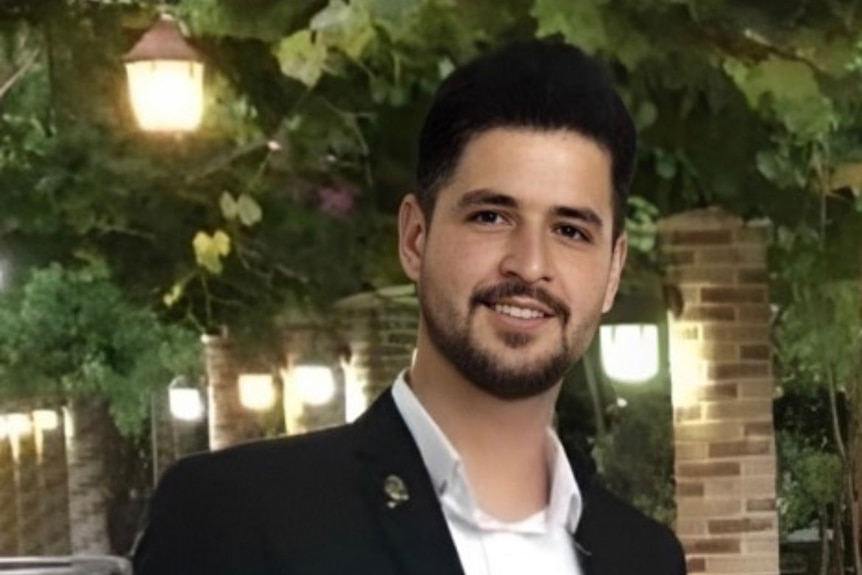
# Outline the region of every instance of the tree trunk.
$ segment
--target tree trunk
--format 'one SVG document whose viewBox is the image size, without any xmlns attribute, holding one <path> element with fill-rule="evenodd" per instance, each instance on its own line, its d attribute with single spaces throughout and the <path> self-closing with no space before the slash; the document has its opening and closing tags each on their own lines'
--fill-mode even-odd
<svg viewBox="0 0 862 575">
<path fill-rule="evenodd" d="M 828 575 L 829 561 L 829 555 L 830 547 L 828 537 L 828 517 L 825 509 L 821 509 L 818 514 L 818 527 L 821 545 L 820 548 L 820 559 L 818 575 Z"/>
<path fill-rule="evenodd" d="M 851 546 L 855 575 L 862 575 L 862 556 L 860 556 L 859 508 L 855 483 L 855 474 L 854 463 L 855 465 L 854 441 L 848 442 L 848 460 L 845 466 L 845 495 L 850 524 L 850 533 L 851 541 L 849 542 Z"/>
<path fill-rule="evenodd" d="M 843 490 L 843 486 L 837 497 L 835 504 L 835 511 L 833 514 L 833 544 L 834 562 L 835 568 L 834 573 L 837 575 L 845 575 L 845 554 L 846 552 L 844 540 L 843 517 L 844 510 L 842 508 L 844 500 Z"/>
<path fill-rule="evenodd" d="M 847 552 L 845 537 L 846 522 L 851 523 L 854 566 L 856 575 L 862 575 L 859 570 L 858 535 L 856 530 L 858 525 L 858 516 L 854 493 L 854 479 L 852 475 L 851 455 L 845 438 L 838 406 L 838 397 L 834 372 L 829 372 L 828 389 L 832 429 L 837 452 L 841 462 L 842 475 L 841 480 L 842 484 L 837 498 L 834 524 L 838 566 L 838 574 L 844 575 Z"/>
<path fill-rule="evenodd" d="M 104 450 L 105 429 L 109 422 L 107 410 L 103 402 L 92 399 L 75 398 L 69 401 L 67 415 L 68 419 L 66 441 L 68 465 L 70 534 L 72 554 L 103 554 L 111 552 L 107 525 L 108 493 L 105 479 Z"/>
</svg>

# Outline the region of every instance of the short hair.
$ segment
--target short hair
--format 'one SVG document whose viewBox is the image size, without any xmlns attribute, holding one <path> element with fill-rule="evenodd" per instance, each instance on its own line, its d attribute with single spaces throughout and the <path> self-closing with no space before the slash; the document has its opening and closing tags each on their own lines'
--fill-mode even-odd
<svg viewBox="0 0 862 575">
<path fill-rule="evenodd" d="M 601 65 L 576 47 L 557 41 L 533 40 L 510 44 L 496 51 L 478 58 L 457 69 L 442 82 L 434 96 L 420 132 L 416 170 L 418 202 L 430 223 L 439 190 L 449 182 L 455 171 L 466 146 L 475 137 L 493 128 L 520 128 L 544 131 L 569 130 L 591 139 L 610 155 L 612 184 L 613 238 L 617 238 L 625 227 L 625 208 L 635 163 L 636 135 L 634 124 L 629 113 Z"/>
</svg>

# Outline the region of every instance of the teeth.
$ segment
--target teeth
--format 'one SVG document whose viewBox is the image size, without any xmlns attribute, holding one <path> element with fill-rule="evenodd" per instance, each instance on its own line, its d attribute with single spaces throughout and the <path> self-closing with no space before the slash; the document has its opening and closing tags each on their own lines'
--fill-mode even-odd
<svg viewBox="0 0 862 575">
<path fill-rule="evenodd" d="M 543 313 L 535 310 L 507 305 L 496 304 L 492 308 L 498 313 L 521 319 L 536 319 L 544 317 Z"/>
</svg>

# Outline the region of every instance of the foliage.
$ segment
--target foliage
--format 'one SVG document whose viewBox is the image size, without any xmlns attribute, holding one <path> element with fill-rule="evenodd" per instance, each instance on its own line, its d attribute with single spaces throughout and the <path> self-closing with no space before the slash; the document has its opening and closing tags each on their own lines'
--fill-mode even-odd
<svg viewBox="0 0 862 575">
<path fill-rule="evenodd" d="M 828 177 L 834 167 L 858 157 L 858 100 L 849 96 L 860 64 L 852 13 L 838 6 L 820 10 L 801 4 L 787 14 L 771 2 L 753 7 L 729 0 L 600 3 L 563 0 L 509 0 L 493 3 L 467 3 L 454 0 L 303 0 L 289 3 L 254 0 L 254 9 L 210 0 L 187 0 L 173 7 L 210 63 L 208 114 L 202 131 L 180 142 L 137 135 L 124 97 L 120 57 L 153 18 L 153 7 L 147 3 L 82 0 L 68 3 L 5 3 L 12 26 L 4 76 L 35 49 L 42 55 L 4 98 L 2 170 L 4 231 L 18 267 L 97 256 L 106 258 L 122 286 L 202 328 L 264 326 L 286 306 L 320 307 L 356 291 L 402 281 L 394 255 L 393 215 L 401 194 L 412 186 L 413 139 L 433 88 L 453 66 L 502 41 L 535 36 L 561 35 L 607 61 L 636 117 L 644 141 L 631 216 L 633 246 L 642 253 L 652 252 L 651 224 L 658 215 L 716 202 L 744 215 L 763 214 L 788 226 L 811 216 L 811 175 Z M 93 86 L 106 96 L 101 106 L 93 106 Z"/>
<path fill-rule="evenodd" d="M 834 452 L 824 451 L 822 447 L 814 446 L 805 438 L 785 432 L 778 437 L 780 469 L 781 467 L 780 492 L 781 531 L 783 535 L 815 525 L 820 520 L 826 518 L 827 511 L 841 495 L 841 461 Z"/>
<path fill-rule="evenodd" d="M 857 443 L 860 431 L 857 413 L 862 401 L 859 374 L 862 363 L 859 351 L 862 340 L 862 315 L 860 311 L 860 286 L 859 281 L 830 279 L 830 259 L 841 254 L 826 252 L 822 234 L 809 230 L 808 234 L 780 234 L 775 246 L 777 258 L 793 253 L 793 263 L 787 265 L 783 278 L 786 284 L 788 300 L 783 303 L 775 333 L 782 384 L 788 391 L 808 398 L 823 397 L 826 408 L 821 412 L 819 433 L 802 434 L 786 427 L 781 439 L 781 451 L 786 464 L 782 487 L 785 495 L 784 511 L 790 524 L 816 519 L 823 530 L 829 508 L 836 532 L 857 533 L 859 525 L 856 477 L 855 469 L 858 464 Z M 856 569 L 860 564 L 859 542 L 853 536 L 846 544 L 843 537 L 835 537 L 836 557 L 843 557 L 847 550 L 851 551 Z"/>
<path fill-rule="evenodd" d="M 121 56 L 152 21 L 155 5 L 131 0 L 6 1 L 0 3 L 0 196 L 0 236 L 11 281 L 21 281 L 31 268 L 58 261 L 71 270 L 97 260 L 107 262 L 113 281 L 134 300 L 147 302 L 170 320 L 208 331 L 227 324 L 233 332 L 270 340 L 281 315 L 297 308 L 322 308 L 350 293 L 403 281 L 395 254 L 395 214 L 401 195 L 413 187 L 414 137 L 435 85 L 456 65 L 507 40 L 554 36 L 574 42 L 604 61 L 633 113 L 642 139 L 628 223 L 637 263 L 651 268 L 656 218 L 693 208 L 716 204 L 746 218 L 767 217 L 777 230 L 771 270 L 780 318 L 780 365 L 786 386 L 816 387 L 830 380 L 849 389 L 857 366 L 845 354 L 858 350 L 852 318 L 858 317 L 846 280 L 859 277 L 859 258 L 830 256 L 857 252 L 862 236 L 862 139 L 859 81 L 862 70 L 862 37 L 857 4 L 840 2 L 709 0 L 606 1 L 578 0 L 309 0 L 185 1 L 167 6 L 180 17 L 208 62 L 207 115 L 200 133 L 180 139 L 137 134 L 124 93 Z M 829 280 L 824 290 L 810 278 Z"/>
<path fill-rule="evenodd" d="M 673 475 L 673 445 L 671 404 L 669 395 L 652 390 L 651 392 L 629 394 L 624 407 L 620 409 L 616 417 L 617 421 L 610 433 L 598 438 L 597 451 L 603 475 L 610 489 L 651 517 L 668 525 L 672 525 L 676 514 Z"/>
<path fill-rule="evenodd" d="M 199 348 L 195 336 L 187 331 L 162 325 L 151 311 L 130 301 L 110 279 L 104 266 L 90 266 L 75 270 L 54 265 L 33 271 L 28 281 L 19 288 L 3 294 L 0 304 L 0 355 L 2 394 L 17 397 L 34 395 L 60 402 L 71 396 L 101 396 L 109 401 L 112 413 L 120 430 L 129 433 L 137 431 L 147 412 L 150 391 L 164 386 L 174 374 L 199 371 Z"/>
</svg>

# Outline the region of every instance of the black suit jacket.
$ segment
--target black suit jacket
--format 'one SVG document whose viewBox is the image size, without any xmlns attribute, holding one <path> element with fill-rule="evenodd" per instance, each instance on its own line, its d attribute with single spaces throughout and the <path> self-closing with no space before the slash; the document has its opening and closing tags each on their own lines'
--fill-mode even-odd
<svg viewBox="0 0 862 575">
<path fill-rule="evenodd" d="M 167 471 L 151 503 L 147 524 L 134 551 L 134 575 L 463 575 L 456 548 L 420 453 L 388 392 L 384 393 L 354 424 L 305 435 L 265 441 L 187 458 Z M 586 505 L 572 547 L 578 552 L 586 575 L 684 575 L 685 564 L 679 543 L 670 531 L 614 497 L 597 481 L 591 465 L 578 456 L 571 462 Z M 400 478 L 404 489 L 392 489 L 392 477 Z"/>
</svg>

